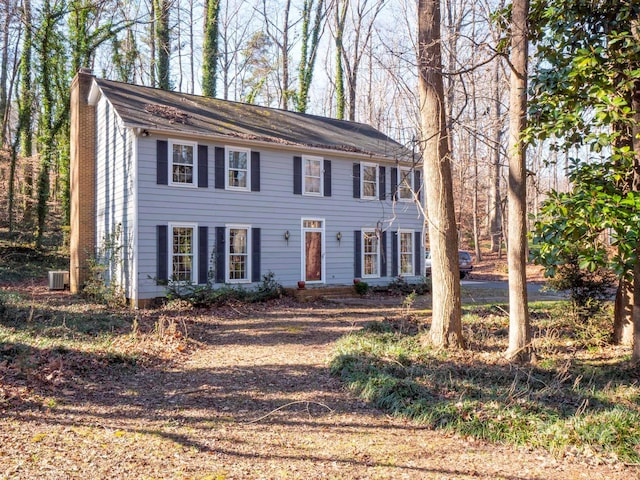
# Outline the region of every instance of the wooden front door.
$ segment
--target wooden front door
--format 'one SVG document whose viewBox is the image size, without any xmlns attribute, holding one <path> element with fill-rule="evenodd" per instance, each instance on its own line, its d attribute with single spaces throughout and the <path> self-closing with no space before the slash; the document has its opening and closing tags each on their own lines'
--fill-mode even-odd
<svg viewBox="0 0 640 480">
<path fill-rule="evenodd" d="M 324 257 L 323 246 L 323 240 L 324 220 L 313 220 L 307 219 L 302 221 L 303 231 L 303 237 L 304 241 L 303 246 L 304 280 L 308 282 L 323 282 L 323 263 Z"/>
</svg>

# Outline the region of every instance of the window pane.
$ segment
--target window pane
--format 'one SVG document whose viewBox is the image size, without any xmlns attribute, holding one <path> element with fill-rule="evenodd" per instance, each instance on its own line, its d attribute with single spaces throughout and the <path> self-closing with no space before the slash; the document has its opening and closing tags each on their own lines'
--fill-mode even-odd
<svg viewBox="0 0 640 480">
<path fill-rule="evenodd" d="M 320 179 L 318 178 L 314 178 L 310 177 L 312 178 L 306 178 L 305 183 L 305 192 L 308 193 L 320 193 Z"/>
<path fill-rule="evenodd" d="M 189 165 L 193 165 L 193 145 L 187 145 L 173 144 L 173 162 L 183 164 Z"/>
<path fill-rule="evenodd" d="M 229 245 L 228 249 L 229 267 L 229 280 L 244 280 L 248 279 L 248 271 L 247 267 L 248 257 L 248 245 L 247 241 L 248 237 L 248 230 L 240 228 L 233 228 L 229 230 Z"/>
<path fill-rule="evenodd" d="M 322 221 L 318 220 L 304 220 L 303 224 L 304 228 L 322 228 Z"/>
<path fill-rule="evenodd" d="M 229 168 L 238 169 L 242 169 L 247 170 L 247 152 L 229 151 Z"/>
<path fill-rule="evenodd" d="M 172 279 L 176 281 L 192 281 L 193 259 L 193 229 L 189 227 L 173 227 L 172 258 Z"/>
<path fill-rule="evenodd" d="M 364 166 L 363 169 L 363 175 L 364 181 L 369 182 L 375 182 L 376 180 L 376 168 L 372 166 Z"/>
<path fill-rule="evenodd" d="M 231 170 L 230 168 L 229 173 L 229 185 L 236 187 L 246 187 L 247 184 L 246 171 Z"/>
</svg>

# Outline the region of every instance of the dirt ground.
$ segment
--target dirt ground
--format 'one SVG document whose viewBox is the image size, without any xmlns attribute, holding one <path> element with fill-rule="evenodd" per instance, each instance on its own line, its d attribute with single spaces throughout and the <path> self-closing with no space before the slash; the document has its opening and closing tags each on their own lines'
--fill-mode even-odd
<svg viewBox="0 0 640 480">
<path fill-rule="evenodd" d="M 141 367 L 86 360 L 91 367 L 84 370 L 60 364 L 61 380 L 41 389 L 21 403 L 0 404 L 0 478 L 13 479 L 360 479 L 452 479 L 559 480 L 582 479 L 625 480 L 640 479 L 640 469 L 620 464 L 603 464 L 567 453 L 561 459 L 542 452 L 480 442 L 431 430 L 386 415 L 351 396 L 336 378 L 330 377 L 326 363 L 336 339 L 370 321 L 398 314 L 398 307 L 317 302 L 304 305 L 285 299 L 268 305 L 227 307 L 212 311 L 194 311 L 182 326 L 194 346 L 171 360 Z M 0 368 L 0 387 L 5 379 Z"/>
</svg>

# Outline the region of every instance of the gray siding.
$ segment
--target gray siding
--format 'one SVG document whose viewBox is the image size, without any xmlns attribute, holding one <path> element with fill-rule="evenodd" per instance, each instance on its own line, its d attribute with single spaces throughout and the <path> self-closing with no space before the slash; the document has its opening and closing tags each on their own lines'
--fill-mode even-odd
<svg viewBox="0 0 640 480">
<path fill-rule="evenodd" d="M 302 269 L 301 218 L 316 218 L 325 220 L 325 280 L 327 284 L 351 284 L 353 279 L 353 233 L 354 229 L 381 227 L 393 232 L 400 228 L 422 231 L 422 222 L 413 203 L 398 203 L 394 205 L 389 201 L 353 199 L 352 165 L 354 160 L 326 157 L 332 164 L 332 186 L 331 197 L 295 195 L 293 191 L 293 156 L 306 152 L 284 152 L 271 148 L 252 149 L 261 155 L 261 187 L 259 192 L 230 191 L 215 188 L 214 147 L 225 145 L 221 143 L 201 142 L 208 146 L 209 161 L 208 176 L 208 188 L 201 188 L 158 185 L 156 181 L 156 142 L 160 137 L 152 136 L 138 138 L 138 231 L 139 235 L 138 264 L 139 299 L 164 295 L 164 288 L 152 280 L 156 273 L 156 226 L 171 223 L 192 223 L 208 227 L 210 250 L 215 244 L 215 228 L 229 224 L 245 224 L 261 229 L 261 273 L 274 272 L 277 280 L 285 286 L 294 286 L 301 277 Z M 387 244 L 387 274 L 391 275 L 392 240 L 389 232 Z M 386 168 L 387 192 L 390 197 L 390 168 Z M 366 279 L 371 283 L 387 283 L 390 277 L 378 280 Z M 126 192 L 118 192 L 118 201 L 122 202 Z M 288 242 L 283 238 L 286 230 L 291 234 Z M 342 241 L 338 242 L 335 235 L 342 232 Z"/>
<path fill-rule="evenodd" d="M 132 280 L 134 272 L 135 234 L 135 213 L 134 188 L 135 176 L 133 148 L 133 135 L 130 129 L 124 127 L 108 101 L 103 97 L 97 106 L 96 177 L 96 245 L 98 258 L 113 258 L 113 252 L 106 252 L 105 248 L 110 242 L 117 246 L 119 261 L 108 261 L 107 280 L 117 282 L 125 291 L 129 299 L 135 296 Z"/>
</svg>

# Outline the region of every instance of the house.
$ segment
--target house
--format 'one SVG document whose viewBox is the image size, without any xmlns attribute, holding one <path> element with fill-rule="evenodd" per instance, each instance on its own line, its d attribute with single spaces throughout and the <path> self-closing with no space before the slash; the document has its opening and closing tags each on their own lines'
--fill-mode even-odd
<svg viewBox="0 0 640 480">
<path fill-rule="evenodd" d="M 167 282 L 255 285 L 270 271 L 285 288 L 304 280 L 308 286 L 349 285 L 358 277 L 372 284 L 385 284 L 399 275 L 416 282 L 422 273 L 423 243 L 423 219 L 420 212 L 421 168 L 413 163 L 411 152 L 379 131 L 363 124 L 156 89 L 96 78 L 87 70 L 81 70 L 73 81 L 71 96 L 71 247 L 70 290 L 79 292 L 87 278 L 89 259 L 106 249 L 112 252 L 108 273 L 109 282 L 118 282 L 133 306 L 142 306 L 150 300 L 165 295 Z"/>
</svg>

